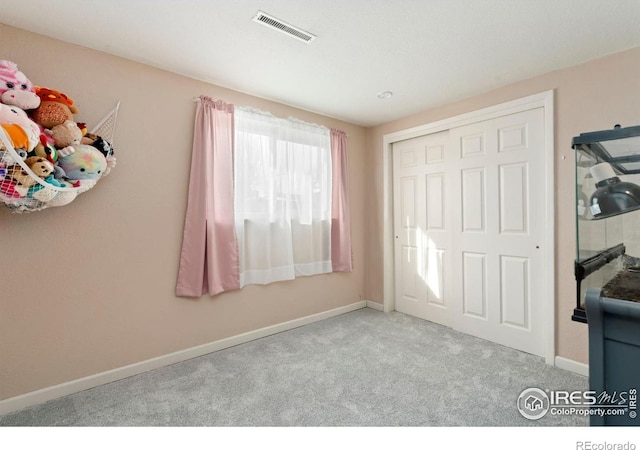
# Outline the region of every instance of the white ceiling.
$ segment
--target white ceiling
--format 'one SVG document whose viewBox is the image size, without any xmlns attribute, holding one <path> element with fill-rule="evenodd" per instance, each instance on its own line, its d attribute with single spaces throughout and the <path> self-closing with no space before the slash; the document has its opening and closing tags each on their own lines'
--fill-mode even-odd
<svg viewBox="0 0 640 450">
<path fill-rule="evenodd" d="M 0 22 L 137 61 L 223 86 L 365 126 L 376 125 L 540 74 L 640 45 L 640 0 L 60 0 L 53 2 L 38 0 L 0 0 Z M 258 9 L 319 36 L 308 45 L 251 20 Z M 393 98 L 379 100 L 375 94 L 385 90 L 393 91 Z"/>
</svg>

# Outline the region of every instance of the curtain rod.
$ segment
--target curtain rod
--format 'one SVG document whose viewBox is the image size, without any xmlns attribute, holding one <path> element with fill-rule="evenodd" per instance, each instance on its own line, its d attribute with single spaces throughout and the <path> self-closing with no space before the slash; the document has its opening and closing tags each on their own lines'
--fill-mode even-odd
<svg viewBox="0 0 640 450">
<path fill-rule="evenodd" d="M 197 97 L 192 97 L 192 101 L 195 103 L 199 102 L 201 99 L 201 97 L 199 96 Z M 329 128 L 331 128 L 323 125 L 316 125 L 320 127 Z M 300 122 L 304 122 L 305 121 L 297 120 L 299 119 L 291 118 Z M 349 136 L 346 132 L 345 134 L 348 139 L 349 137 Z M 269 112 L 265 113 L 272 116 L 271 113 L 267 113 Z M 263 111 L 258 110 L 259 112 L 264 113 Z M 311 125 L 315 125 L 317 124 L 309 124 Z M 253 108 L 251 109 L 256 109 L 254 108 Z"/>
</svg>

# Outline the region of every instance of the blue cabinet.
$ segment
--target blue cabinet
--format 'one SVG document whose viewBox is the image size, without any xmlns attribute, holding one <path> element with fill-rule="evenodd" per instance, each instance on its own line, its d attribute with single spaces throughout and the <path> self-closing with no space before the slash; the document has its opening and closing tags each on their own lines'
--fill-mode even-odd
<svg viewBox="0 0 640 450">
<path fill-rule="evenodd" d="M 640 303 L 627 300 L 614 299 L 601 296 L 601 291 L 597 289 L 588 289 L 586 295 L 586 310 L 588 323 L 589 345 L 589 388 L 598 395 L 604 394 L 614 400 L 610 410 L 617 408 L 626 409 L 615 415 L 591 415 L 590 421 L 591 425 L 640 425 L 640 420 L 637 416 L 637 392 L 640 387 Z"/>
</svg>

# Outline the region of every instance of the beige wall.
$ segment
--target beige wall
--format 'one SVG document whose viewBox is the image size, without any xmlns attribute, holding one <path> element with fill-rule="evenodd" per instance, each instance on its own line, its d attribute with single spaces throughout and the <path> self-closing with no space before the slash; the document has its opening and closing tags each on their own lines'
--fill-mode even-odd
<svg viewBox="0 0 640 450">
<path fill-rule="evenodd" d="M 382 224 L 383 198 L 382 143 L 384 135 L 548 90 L 555 89 L 555 145 L 556 223 L 548 226 L 555 226 L 556 238 L 556 351 L 559 356 L 587 363 L 587 326 L 570 320 L 575 301 L 575 280 L 573 274 L 573 264 L 575 248 L 574 201 L 574 162 L 570 139 L 582 132 L 608 129 L 619 123 L 623 126 L 631 126 L 640 124 L 640 47 L 590 62 L 520 82 L 474 97 L 430 110 L 367 130 L 367 193 L 367 216 L 369 221 L 366 245 L 367 249 L 366 294 L 369 300 L 383 302 L 383 247 Z"/>
<path fill-rule="evenodd" d="M 115 144 L 118 166 L 93 189 L 66 206 L 24 215 L 14 215 L 0 209 L 0 400 L 144 360 L 359 301 L 364 298 L 365 136 L 364 128 L 208 84 L 112 56 L 0 25 L 0 59 L 13 60 L 35 84 L 60 89 L 74 99 L 81 111 L 76 119 L 93 125 L 107 113 L 117 101 L 121 101 Z M 348 133 L 353 234 L 354 273 L 308 277 L 266 286 L 250 286 L 235 292 L 195 300 L 174 297 L 174 292 L 186 204 L 195 104 L 192 97 L 202 94 L 238 105 L 254 106 L 282 117 L 293 116 L 303 120 L 341 129 Z"/>
</svg>

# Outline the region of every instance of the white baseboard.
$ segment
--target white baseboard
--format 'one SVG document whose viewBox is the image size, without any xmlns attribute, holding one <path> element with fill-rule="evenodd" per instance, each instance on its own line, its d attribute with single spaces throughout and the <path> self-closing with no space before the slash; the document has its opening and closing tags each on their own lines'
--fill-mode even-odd
<svg viewBox="0 0 640 450">
<path fill-rule="evenodd" d="M 569 359 L 557 356 L 555 358 L 555 366 L 562 369 L 566 370 L 588 377 L 589 375 L 589 365 L 582 363 Z"/>
<path fill-rule="evenodd" d="M 0 415 L 15 411 L 61 397 L 159 368 L 234 346 L 306 325 L 315 322 L 367 307 L 369 302 L 363 300 L 345 306 L 252 331 L 151 359 L 92 375 L 14 397 L 0 401 Z"/>
<path fill-rule="evenodd" d="M 384 307 L 384 305 L 380 303 L 372 301 L 366 300 L 366 307 L 368 307 L 379 311 L 383 311 Z"/>
</svg>

